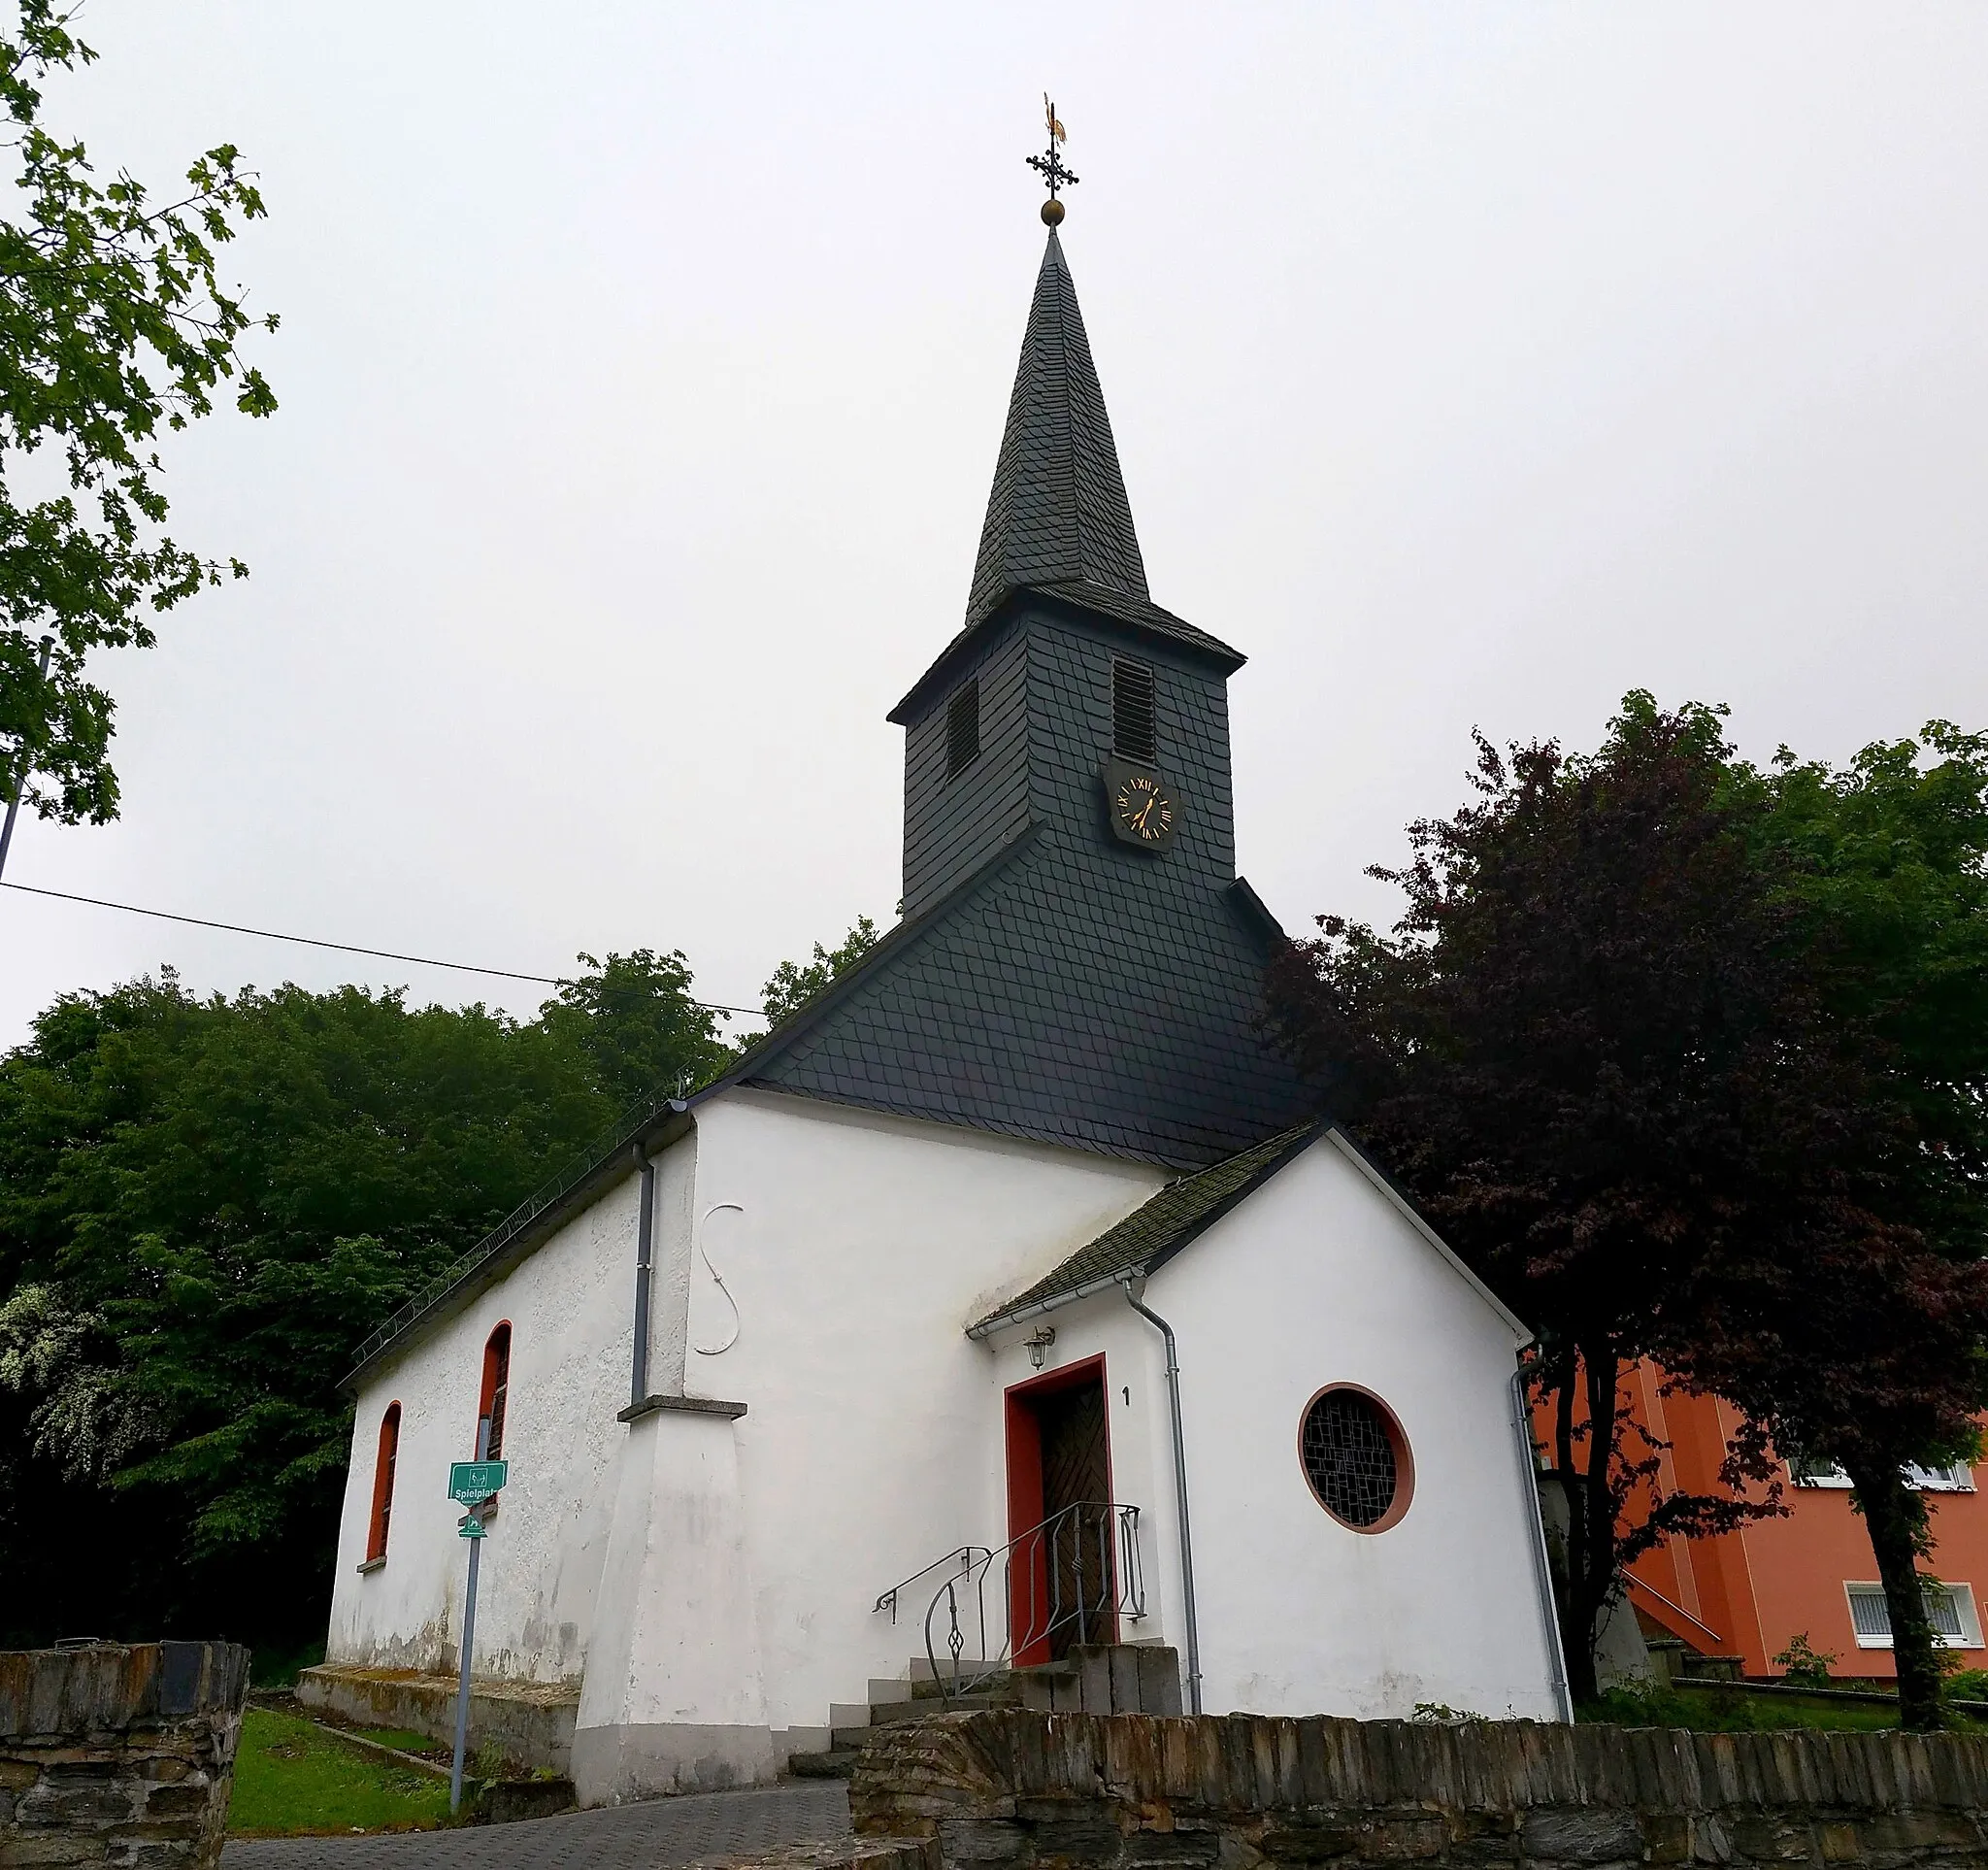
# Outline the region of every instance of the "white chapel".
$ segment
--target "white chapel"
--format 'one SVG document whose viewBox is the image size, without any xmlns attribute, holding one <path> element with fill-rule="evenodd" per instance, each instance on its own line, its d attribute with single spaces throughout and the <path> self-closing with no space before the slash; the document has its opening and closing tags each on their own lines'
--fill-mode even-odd
<svg viewBox="0 0 1988 1870">
<path fill-rule="evenodd" d="M 1425 1705 L 1558 1720 L 1567 1715 L 1515 1362 L 1529 1332 L 1463 1265 L 1257 1035 L 1261 969 L 1277 925 L 1235 868 L 1226 687 L 1243 655 L 1152 602 L 1073 280 L 1053 223 L 1036 284 L 963 625 L 888 716 L 906 733 L 903 920 L 878 947 L 707 1089 L 660 1105 L 614 1148 L 507 1222 L 363 1348 L 326 1659 L 332 1669 L 452 1671 L 460 1659 L 466 1545 L 445 1488 L 449 1463 L 493 1453 L 510 1463 L 483 1543 L 471 1668 L 478 1680 L 573 1696 L 570 1764 L 582 1803 L 770 1781 L 896 1684 L 935 1678 L 960 1699 L 1103 1646 L 1139 1653 L 1149 1708 L 1389 1717 Z"/>
</svg>

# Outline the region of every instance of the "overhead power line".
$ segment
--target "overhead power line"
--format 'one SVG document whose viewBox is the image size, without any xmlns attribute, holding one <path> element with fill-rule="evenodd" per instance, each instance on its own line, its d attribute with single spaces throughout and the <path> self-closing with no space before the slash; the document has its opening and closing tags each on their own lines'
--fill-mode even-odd
<svg viewBox="0 0 1988 1870">
<path fill-rule="evenodd" d="M 482 975 L 554 985 L 568 985 L 567 978 L 551 977 L 420 956 L 191 917 L 1 880 L 0 887 L 191 925 L 347 952 Z M 763 1010 L 692 1001 L 702 1010 L 764 1017 Z"/>
</svg>

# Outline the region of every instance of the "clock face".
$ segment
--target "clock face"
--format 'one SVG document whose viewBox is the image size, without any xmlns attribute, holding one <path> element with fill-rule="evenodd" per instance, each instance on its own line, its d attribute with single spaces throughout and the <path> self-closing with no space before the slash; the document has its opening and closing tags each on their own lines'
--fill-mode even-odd
<svg viewBox="0 0 1988 1870">
<path fill-rule="evenodd" d="M 1148 851 L 1160 851 L 1171 843 L 1177 827 L 1178 806 L 1171 787 L 1156 773 L 1112 762 L 1106 772 L 1107 803 L 1111 829 L 1122 840 Z"/>
</svg>

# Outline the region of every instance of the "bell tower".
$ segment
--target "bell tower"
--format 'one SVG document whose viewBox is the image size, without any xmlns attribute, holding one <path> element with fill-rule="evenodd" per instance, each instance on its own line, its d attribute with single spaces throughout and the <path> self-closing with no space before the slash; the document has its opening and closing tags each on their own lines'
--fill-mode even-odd
<svg viewBox="0 0 1988 1870">
<path fill-rule="evenodd" d="M 1225 682 L 1243 656 L 1152 602 L 1110 420 L 1061 239 L 1051 227 L 1036 284 L 961 631 L 889 717 L 907 728 L 903 892 L 908 916 L 929 907 L 1030 820 L 1048 821 L 1108 856 L 1191 867 L 1209 882 L 1233 881 L 1234 855 Z"/>
<path fill-rule="evenodd" d="M 1033 161 L 1049 184 L 1048 224 L 961 627 L 889 716 L 906 730 L 903 921 L 863 962 L 741 1067 L 746 1083 L 1176 1166 L 1199 1166 L 1262 1140 L 1309 1110 L 1304 1086 L 1257 1034 L 1263 964 L 1279 930 L 1236 870 L 1226 684 L 1242 655 L 1152 601 L 1106 404 L 1058 230 L 1072 175 L 1060 165 L 1053 113 L 1050 150 Z"/>
</svg>

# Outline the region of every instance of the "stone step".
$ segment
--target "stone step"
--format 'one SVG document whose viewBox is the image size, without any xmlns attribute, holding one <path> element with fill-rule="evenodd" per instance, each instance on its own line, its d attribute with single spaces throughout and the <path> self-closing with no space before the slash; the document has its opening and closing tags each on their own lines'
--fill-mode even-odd
<svg viewBox="0 0 1988 1870">
<path fill-rule="evenodd" d="M 997 1697 L 987 1705 L 1018 1705 L 1018 1701 L 1005 1701 L 998 1698 L 1012 1693 L 1018 1694 L 1018 1684 L 1012 1671 L 1001 1670 L 978 1684 L 973 1692 L 976 1696 L 984 1694 Z M 944 1698 L 946 1679 L 928 1678 L 911 1683 L 911 1696 L 914 1701 L 927 1702 Z M 976 1671 L 962 1671 L 962 1679 L 973 1681 Z"/>
<path fill-rule="evenodd" d="M 939 1662 L 936 1667 L 932 1658 L 918 1654 L 908 1662 L 905 1681 L 908 1685 L 930 1684 L 938 1677 L 949 1677 L 956 1673 L 962 1676 L 977 1676 L 990 1670 L 1001 1671 L 1007 1666 L 1000 1661 L 962 1656 L 956 1666 L 949 1660 Z"/>
<path fill-rule="evenodd" d="M 922 1696 L 911 1702 L 879 1704 L 870 1708 L 868 1725 L 873 1728 L 916 1722 L 943 1713 L 1015 1707 L 1021 1705 L 1019 1689 L 1003 1689 L 957 1696 L 948 1701 L 935 1696 Z"/>
<path fill-rule="evenodd" d="M 852 1778 L 860 1747 L 839 1745 L 829 1752 L 797 1753 L 789 1756 L 786 1769 L 791 1777 L 809 1779 L 847 1779 Z"/>
</svg>

